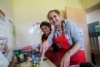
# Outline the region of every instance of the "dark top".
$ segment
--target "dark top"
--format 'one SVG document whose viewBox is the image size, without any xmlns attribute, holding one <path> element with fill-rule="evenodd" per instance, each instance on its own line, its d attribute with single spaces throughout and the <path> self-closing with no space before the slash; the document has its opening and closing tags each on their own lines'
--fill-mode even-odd
<svg viewBox="0 0 100 67">
<path fill-rule="evenodd" d="M 54 52 L 57 51 L 58 51 L 58 47 L 53 43 L 51 47 L 52 47 Z M 47 37 L 44 33 L 42 36 L 42 44 L 46 39 L 47 41 L 48 35 Z"/>
</svg>

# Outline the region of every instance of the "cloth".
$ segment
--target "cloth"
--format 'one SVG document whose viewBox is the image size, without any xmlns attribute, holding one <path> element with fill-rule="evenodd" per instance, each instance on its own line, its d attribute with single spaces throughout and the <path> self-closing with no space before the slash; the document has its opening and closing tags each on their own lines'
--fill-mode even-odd
<svg viewBox="0 0 100 67">
<path fill-rule="evenodd" d="M 22 47 L 21 50 L 25 50 L 30 51 L 32 50 L 32 46 L 24 46 L 26 47 Z"/>
<path fill-rule="evenodd" d="M 60 67 L 60 63 L 63 56 L 64 56 L 65 53 L 66 53 L 66 50 L 65 49 L 59 49 L 59 51 L 54 52 L 49 50 L 46 53 L 45 55 L 50 61 L 53 62 L 57 67 Z M 80 50 L 79 52 L 77 52 L 77 54 L 74 55 L 73 57 L 71 57 L 72 58 L 70 62 L 70 65 L 76 65 L 76 64 L 80 64 L 81 62 L 85 62 L 86 60 L 85 60 L 85 56 L 83 50 Z M 77 60 L 80 60 L 80 61 L 77 61 Z M 75 58 L 74 56 L 76 56 Z M 84 58 L 82 59 L 82 57 Z M 80 54 L 81 53 L 81 54 Z M 83 55 L 83 56 L 82 55 Z M 76 61 L 75 61 L 76 60 Z"/>
<path fill-rule="evenodd" d="M 75 23 L 70 20 L 65 20 L 62 22 L 63 28 L 63 29 L 66 39 L 69 43 L 71 45 L 72 45 L 77 42 L 81 45 L 83 46 L 84 43 L 82 42 L 84 42 L 83 39 L 82 29 L 78 27 Z M 62 32 L 61 29 L 56 29 L 55 34 L 53 29 L 53 31 L 52 31 L 47 40 L 49 40 L 47 41 L 51 44 L 53 43 L 53 39 L 52 41 L 54 34 L 56 37 L 61 35 Z M 83 48 L 84 47 L 80 48 L 83 49 Z"/>
<path fill-rule="evenodd" d="M 68 41 L 67 41 L 63 30 L 63 26 L 62 29 L 62 34 L 60 36 L 56 37 L 53 38 L 53 40 L 56 46 L 57 45 L 59 47 L 59 51 L 57 52 L 53 52 L 48 50 L 46 53 L 46 57 L 47 57 L 58 67 L 60 67 L 61 60 L 63 56 L 64 56 L 66 52 L 72 48 L 72 44 L 71 46 Z M 76 65 L 86 61 L 84 51 L 82 50 L 78 50 L 72 57 L 71 55 L 70 61 L 70 65 Z"/>
<path fill-rule="evenodd" d="M 55 52 L 56 51 L 58 51 L 58 48 L 55 44 L 54 42 L 51 47 L 49 49 Z M 42 40 L 42 44 L 46 39 L 47 41 L 48 36 L 44 36 L 46 35 L 44 33 L 41 38 Z"/>
</svg>

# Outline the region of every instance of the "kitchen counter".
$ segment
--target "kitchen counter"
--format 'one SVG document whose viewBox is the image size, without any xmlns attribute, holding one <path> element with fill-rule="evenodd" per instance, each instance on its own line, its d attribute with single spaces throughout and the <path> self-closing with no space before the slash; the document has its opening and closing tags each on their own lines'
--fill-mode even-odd
<svg viewBox="0 0 100 67">
<path fill-rule="evenodd" d="M 48 59 L 46 60 L 42 61 L 44 62 L 41 61 L 39 65 L 35 66 L 38 67 L 57 67 Z M 21 63 L 20 67 L 32 67 L 32 63 L 31 63 L 23 62 L 25 63 Z"/>
</svg>

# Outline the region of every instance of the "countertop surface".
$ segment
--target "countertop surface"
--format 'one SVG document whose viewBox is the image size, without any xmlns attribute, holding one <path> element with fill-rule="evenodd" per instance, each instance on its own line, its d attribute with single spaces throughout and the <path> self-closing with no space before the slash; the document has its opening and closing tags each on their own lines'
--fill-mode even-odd
<svg viewBox="0 0 100 67">
<path fill-rule="evenodd" d="M 34 67 L 57 67 L 48 59 L 43 61 L 42 61 L 37 65 Z M 25 63 L 21 63 L 20 67 L 32 67 L 32 63 L 24 62 Z"/>
</svg>

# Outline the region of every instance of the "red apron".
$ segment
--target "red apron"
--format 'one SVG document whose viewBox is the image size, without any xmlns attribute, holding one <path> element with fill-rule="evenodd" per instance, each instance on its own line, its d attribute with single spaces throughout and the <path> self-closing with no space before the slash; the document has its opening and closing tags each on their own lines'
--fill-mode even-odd
<svg viewBox="0 0 100 67">
<path fill-rule="evenodd" d="M 65 53 L 73 47 L 69 44 L 65 36 L 64 33 L 62 33 L 62 35 L 61 36 L 55 37 L 53 38 L 53 41 L 54 41 L 55 45 L 60 44 L 61 47 L 59 48 L 59 51 L 55 52 L 49 50 L 46 52 L 46 54 L 45 54 L 47 58 L 50 59 L 57 67 L 60 67 L 61 60 L 62 58 L 65 55 Z M 70 58 L 70 65 L 76 65 L 76 64 L 79 64 L 86 61 L 87 60 L 85 59 L 85 55 L 83 50 L 80 50 L 74 54 L 73 56 Z M 63 31 L 62 31 L 63 32 Z"/>
</svg>

